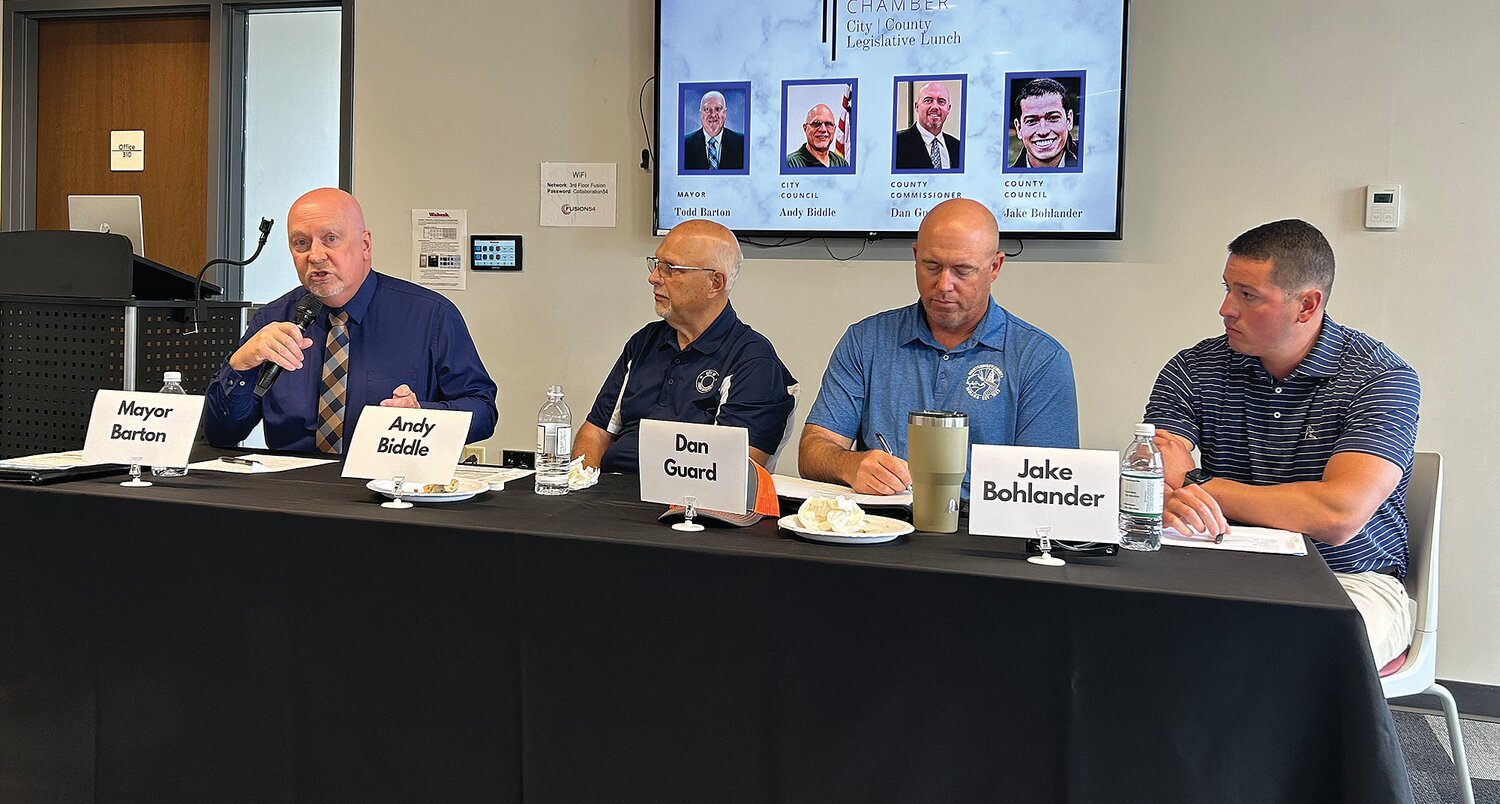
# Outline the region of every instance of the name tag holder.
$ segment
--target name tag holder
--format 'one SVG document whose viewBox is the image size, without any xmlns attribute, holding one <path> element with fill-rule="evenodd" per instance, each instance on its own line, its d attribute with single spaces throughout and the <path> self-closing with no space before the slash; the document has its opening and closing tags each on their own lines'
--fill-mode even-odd
<svg viewBox="0 0 1500 804">
<path fill-rule="evenodd" d="M 119 485 L 136 488 L 151 487 L 152 483 L 141 479 L 141 465 L 182 467 L 187 465 L 200 420 L 204 401 L 204 396 L 121 391 L 101 389 L 96 394 L 90 417 L 83 453 L 85 462 L 93 464 L 125 464 L 130 466 L 131 479 Z"/>
<path fill-rule="evenodd" d="M 741 515 L 746 512 L 747 475 L 749 458 L 748 431 L 744 428 L 643 419 L 640 424 L 638 454 L 642 501 L 684 506 L 684 522 L 671 526 L 679 531 L 701 531 L 704 526 L 692 521 L 700 508 Z"/>
<path fill-rule="evenodd" d="M 972 450 L 970 532 L 976 535 L 993 535 L 1028 539 L 1028 550 L 1042 554 L 1027 560 L 1046 566 L 1061 566 L 1064 562 L 1051 553 L 1064 550 L 1075 555 L 1116 555 L 1118 548 L 1119 453 L 1107 450 L 1081 450 L 985 445 L 975 445 Z"/>
<path fill-rule="evenodd" d="M 451 481 L 467 436 L 472 412 L 383 406 L 366 406 L 362 411 L 347 452 L 342 477 L 392 480 L 391 500 L 381 504 L 385 509 L 405 509 L 413 506 L 402 497 L 426 484 L 447 484 Z"/>
</svg>

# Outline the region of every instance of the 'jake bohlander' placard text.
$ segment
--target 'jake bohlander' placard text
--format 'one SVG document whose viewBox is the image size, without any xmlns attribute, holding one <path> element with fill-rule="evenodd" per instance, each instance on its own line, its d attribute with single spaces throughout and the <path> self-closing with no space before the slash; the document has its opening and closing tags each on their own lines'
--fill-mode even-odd
<svg viewBox="0 0 1500 804">
<path fill-rule="evenodd" d="M 128 464 L 136 461 L 150 466 L 183 466 L 187 464 L 202 412 L 204 396 L 101 390 L 96 393 L 84 449 L 86 460 L 91 463 L 109 463 Z"/>
<path fill-rule="evenodd" d="M 977 445 L 973 448 L 970 508 L 970 530 L 973 534 L 1030 537 L 1037 526 L 1050 526 L 1052 538 L 1073 541 L 1118 542 L 1116 519 L 1118 512 L 1118 454 L 1111 451 Z"/>
<path fill-rule="evenodd" d="M 642 420 L 638 452 L 642 501 L 669 504 L 682 504 L 684 496 L 695 496 L 699 508 L 741 513 L 745 511 L 748 450 L 748 431 L 744 428 L 650 420 Z"/>
<path fill-rule="evenodd" d="M 460 411 L 369 406 L 363 409 L 346 453 L 343 477 L 390 479 L 399 476 L 412 484 L 446 483 L 451 480 L 466 438 L 472 413 Z"/>
</svg>

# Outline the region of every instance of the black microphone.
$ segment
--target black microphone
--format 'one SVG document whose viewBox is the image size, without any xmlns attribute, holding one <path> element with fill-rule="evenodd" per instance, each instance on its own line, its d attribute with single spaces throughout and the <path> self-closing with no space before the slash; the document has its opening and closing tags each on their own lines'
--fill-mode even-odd
<svg viewBox="0 0 1500 804">
<path fill-rule="evenodd" d="M 258 258 L 266 243 L 274 221 L 263 217 L 258 227 L 259 237 L 257 245 L 252 255 L 244 260 L 214 259 L 207 262 L 198 272 L 195 280 L 193 316 L 192 320 L 193 328 L 188 334 L 197 334 L 201 332 L 200 325 L 204 318 L 202 291 L 203 278 L 208 268 L 220 264 L 243 267 L 252 263 Z"/>
<path fill-rule="evenodd" d="M 295 307 L 292 316 L 292 321 L 304 334 L 308 327 L 324 309 L 324 304 L 321 299 L 309 292 Z M 267 361 L 263 366 L 253 394 L 258 398 L 263 397 L 270 389 L 283 370 L 280 365 Z"/>
</svg>

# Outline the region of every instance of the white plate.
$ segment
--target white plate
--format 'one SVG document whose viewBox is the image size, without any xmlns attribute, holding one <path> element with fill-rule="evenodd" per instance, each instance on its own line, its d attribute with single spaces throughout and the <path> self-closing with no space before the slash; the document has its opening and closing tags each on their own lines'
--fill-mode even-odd
<svg viewBox="0 0 1500 804">
<path fill-rule="evenodd" d="M 861 532 L 852 534 L 842 534 L 834 532 L 813 530 L 802 527 L 796 515 L 783 516 L 777 523 L 780 528 L 791 531 L 807 539 L 820 542 L 838 544 L 874 544 L 892 541 L 902 535 L 914 532 L 914 528 L 910 523 L 887 517 L 865 514 Z"/>
<path fill-rule="evenodd" d="M 419 493 L 421 485 L 403 483 L 402 500 L 427 503 L 442 503 L 466 500 L 490 489 L 488 484 L 471 480 L 459 479 L 457 491 L 440 493 Z M 372 480 L 367 483 L 367 488 L 380 494 L 394 499 L 393 481 L 388 479 Z"/>
</svg>

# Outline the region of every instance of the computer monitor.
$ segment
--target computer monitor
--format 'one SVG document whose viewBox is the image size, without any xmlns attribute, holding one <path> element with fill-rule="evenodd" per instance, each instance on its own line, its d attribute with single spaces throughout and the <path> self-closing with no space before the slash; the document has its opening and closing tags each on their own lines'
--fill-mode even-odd
<svg viewBox="0 0 1500 804">
<path fill-rule="evenodd" d="M 133 253 L 139 256 L 144 256 L 141 197 L 137 195 L 68 195 L 69 229 L 76 231 L 95 231 L 113 233 L 125 236 L 130 240 Z"/>
</svg>

